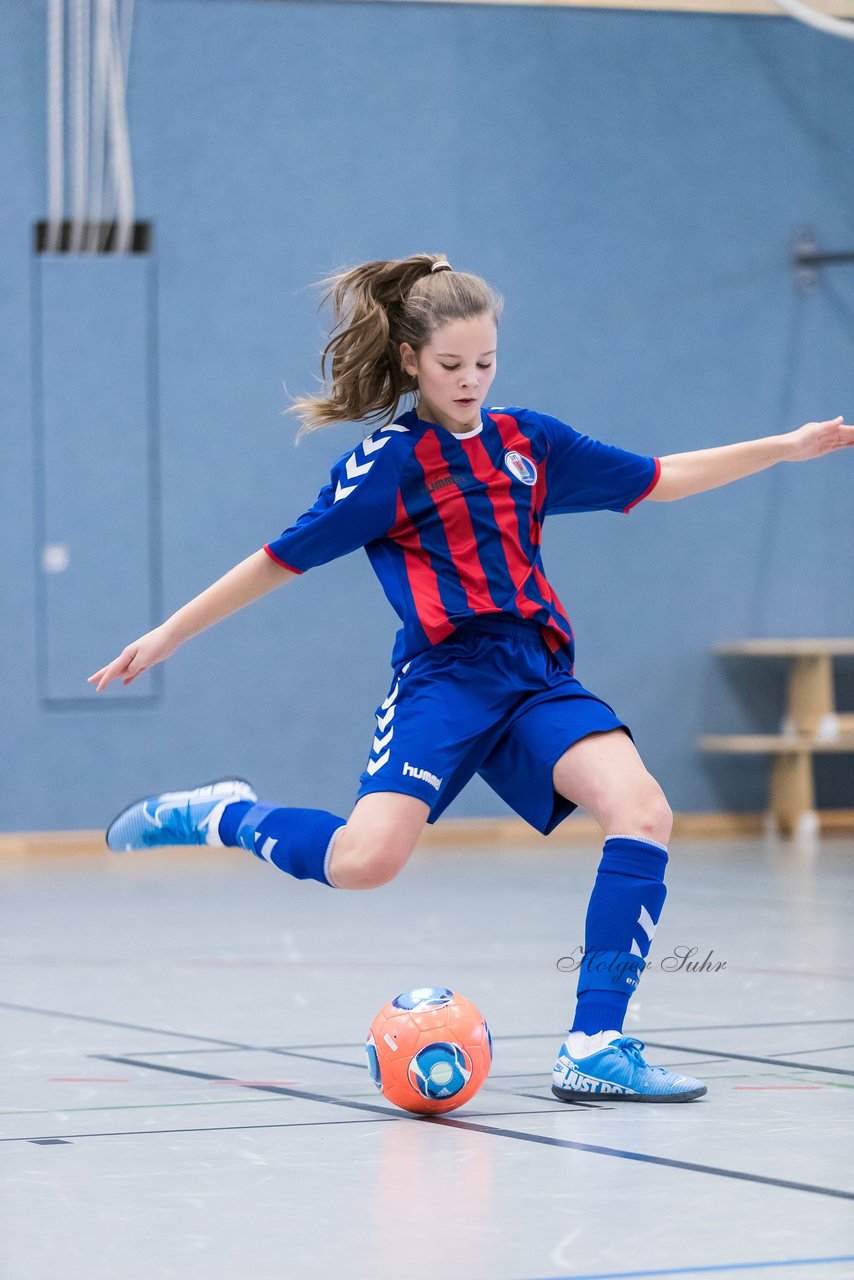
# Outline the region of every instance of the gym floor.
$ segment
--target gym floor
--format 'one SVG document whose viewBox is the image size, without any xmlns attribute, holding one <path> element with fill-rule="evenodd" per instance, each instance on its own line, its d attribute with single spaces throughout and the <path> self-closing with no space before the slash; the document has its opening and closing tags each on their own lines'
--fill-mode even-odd
<svg viewBox="0 0 854 1280">
<path fill-rule="evenodd" d="M 808 848 L 770 839 L 673 844 L 666 907 L 625 1031 L 645 1041 L 649 1060 L 705 1079 L 709 1095 L 689 1105 L 561 1104 L 550 1093 L 551 1067 L 569 1020 L 576 980 L 565 961 L 583 941 L 583 917 L 599 851 L 544 844 L 532 850 L 420 851 L 398 879 L 380 890 L 349 894 L 294 881 L 238 851 L 180 850 L 118 857 L 93 848 L 91 855 L 6 859 L 0 866 L 3 907 L 3 1276 L 8 1280 L 290 1279 L 419 1280 L 716 1276 L 823 1277 L 854 1277 L 854 1163 L 851 1158 L 851 1090 L 854 1085 L 854 963 L 849 942 L 854 840 L 838 837 Z M 367 1070 L 363 1041 L 372 1017 L 394 994 L 427 984 L 459 990 L 482 1009 L 494 1037 L 494 1068 L 479 1094 L 457 1112 L 426 1120 L 398 1111 L 377 1093 Z M 700 972 L 676 966 L 690 948 Z"/>
</svg>

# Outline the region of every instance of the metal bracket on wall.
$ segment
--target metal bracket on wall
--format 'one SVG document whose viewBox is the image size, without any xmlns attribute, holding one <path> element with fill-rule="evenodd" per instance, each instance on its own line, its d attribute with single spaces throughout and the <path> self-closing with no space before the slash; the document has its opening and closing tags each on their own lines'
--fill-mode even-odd
<svg viewBox="0 0 854 1280">
<path fill-rule="evenodd" d="M 118 221 L 84 221 L 76 225 L 72 219 L 62 219 L 52 228 L 47 220 L 37 221 L 34 225 L 33 249 L 36 254 L 49 253 L 98 253 L 113 254 L 118 252 L 120 229 Z M 149 253 L 152 248 L 152 236 L 151 223 L 147 221 L 135 221 L 126 230 L 127 247 L 124 251 L 132 254 Z"/>
<path fill-rule="evenodd" d="M 817 287 L 819 278 L 819 268 L 825 265 L 854 263 L 854 251 L 819 252 L 815 233 L 808 229 L 804 229 L 798 235 L 793 246 L 793 258 L 796 287 L 802 292 L 807 292 Z"/>
</svg>

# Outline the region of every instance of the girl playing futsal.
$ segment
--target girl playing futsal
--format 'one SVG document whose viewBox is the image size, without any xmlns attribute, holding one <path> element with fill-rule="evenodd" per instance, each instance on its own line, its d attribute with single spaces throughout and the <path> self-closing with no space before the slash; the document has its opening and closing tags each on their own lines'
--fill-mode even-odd
<svg viewBox="0 0 854 1280">
<path fill-rule="evenodd" d="M 238 845 L 293 876 L 342 889 L 366 889 L 389 883 L 410 857 L 426 822 L 434 822 L 476 772 L 538 832 L 550 832 L 579 804 L 597 819 L 606 838 L 588 909 L 575 1019 L 555 1063 L 552 1090 L 562 1101 L 597 1094 L 638 1102 L 685 1102 L 707 1092 L 702 1082 L 646 1064 L 641 1041 L 620 1034 L 628 1002 L 638 983 L 665 899 L 664 877 L 672 816 L 661 788 L 645 768 L 625 723 L 573 676 L 574 639 L 565 611 L 545 575 L 539 547 L 545 515 L 604 509 L 628 513 L 642 500 L 669 501 L 714 488 L 784 461 L 806 460 L 854 443 L 854 429 L 838 417 L 778 436 L 665 457 L 642 456 L 586 437 L 557 419 L 526 408 L 482 408 L 495 374 L 500 298 L 481 277 L 459 272 L 440 256 L 420 254 L 401 260 L 370 262 L 328 279 L 336 321 L 320 367 L 332 366 L 328 394 L 298 399 L 293 406 L 307 429 L 351 421 L 383 423 L 337 462 L 316 501 L 294 524 L 89 678 L 100 692 L 118 677 L 127 685 L 196 634 L 307 570 L 363 546 L 401 623 L 392 657 L 393 681 L 377 712 L 373 742 L 350 818 L 259 801 L 249 785 L 236 779 L 151 797 L 122 811 L 107 831 L 107 845 L 116 852 L 174 844 Z M 404 394 L 415 393 L 414 407 L 395 417 Z"/>
</svg>

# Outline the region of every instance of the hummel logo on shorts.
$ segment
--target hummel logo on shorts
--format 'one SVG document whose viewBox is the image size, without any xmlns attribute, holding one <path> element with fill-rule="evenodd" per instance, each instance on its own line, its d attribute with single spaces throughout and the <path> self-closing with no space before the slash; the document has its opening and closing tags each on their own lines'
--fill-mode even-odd
<svg viewBox="0 0 854 1280">
<path fill-rule="evenodd" d="M 407 762 L 405 762 L 402 771 L 404 775 L 428 782 L 437 791 L 441 788 L 442 779 L 437 777 L 428 771 L 423 769 L 417 769 L 413 767 Z"/>
</svg>

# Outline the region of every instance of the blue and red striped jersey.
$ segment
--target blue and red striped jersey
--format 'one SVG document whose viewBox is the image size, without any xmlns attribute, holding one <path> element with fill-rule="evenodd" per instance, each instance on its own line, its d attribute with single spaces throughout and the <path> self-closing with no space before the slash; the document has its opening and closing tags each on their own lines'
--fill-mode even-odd
<svg viewBox="0 0 854 1280">
<path fill-rule="evenodd" d="M 298 574 L 364 546 L 387 597 L 402 622 L 391 659 L 394 667 L 449 636 L 466 619 L 478 614 L 502 612 L 539 622 L 547 646 L 573 666 L 574 638 L 567 614 L 545 576 L 541 555 L 541 531 L 546 514 L 604 510 L 627 512 L 651 492 L 660 474 L 659 460 L 594 440 L 555 418 L 524 408 L 482 409 L 480 426 L 462 435 L 418 418 L 414 408 L 376 431 L 334 463 L 329 480 L 310 509 L 265 548 L 271 557 Z"/>
</svg>

